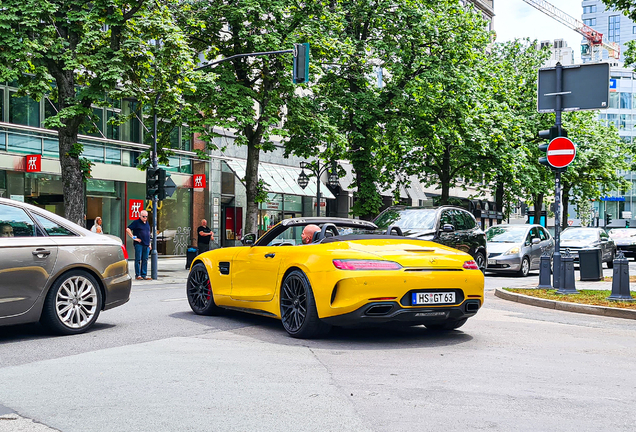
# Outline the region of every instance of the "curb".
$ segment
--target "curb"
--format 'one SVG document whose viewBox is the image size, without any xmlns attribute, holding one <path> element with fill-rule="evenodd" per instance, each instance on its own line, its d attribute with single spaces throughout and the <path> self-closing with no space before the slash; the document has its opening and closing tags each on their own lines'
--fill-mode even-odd
<svg viewBox="0 0 636 432">
<path fill-rule="evenodd" d="M 506 291 L 500 288 L 495 288 L 495 296 L 502 299 L 529 305 L 539 307 L 577 313 L 636 320 L 636 310 L 615 308 L 602 306 L 588 305 L 544 299 Z"/>
</svg>

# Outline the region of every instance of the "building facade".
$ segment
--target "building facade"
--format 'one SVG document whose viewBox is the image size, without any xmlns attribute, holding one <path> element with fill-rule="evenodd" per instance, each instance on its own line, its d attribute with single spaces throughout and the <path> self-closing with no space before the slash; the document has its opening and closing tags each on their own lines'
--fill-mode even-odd
<svg viewBox="0 0 636 432">
<path fill-rule="evenodd" d="M 102 217 L 104 232 L 125 239 L 125 228 L 144 209 L 148 210 L 152 219 L 152 203 L 145 198 L 145 172 L 138 168 L 141 154 L 149 149 L 143 144 L 145 135 L 151 133 L 142 121 L 141 113 L 123 125 L 113 126 L 107 123 L 110 117 L 138 111 L 137 102 L 124 100 L 118 103 L 114 109 L 94 107 L 95 121 L 92 128 L 83 130 L 78 139 L 85 145 L 83 155 L 93 163 L 91 176 L 85 184 L 86 226 L 90 229 L 98 215 Z M 64 207 L 57 131 L 44 128 L 44 120 L 56 113 L 54 104 L 46 98 L 38 102 L 26 97 L 15 97 L 18 88 L 11 83 L 0 83 L 0 196 L 33 204 L 64 216 Z M 171 138 L 176 149 L 165 168 L 177 186 L 175 193 L 159 204 L 157 215 L 159 253 L 167 255 L 183 255 L 191 242 L 195 196 L 205 194 L 192 188 L 192 178 L 195 170 L 207 172 L 209 163 L 197 160 L 186 127 L 174 129 Z M 28 164 L 29 156 L 36 156 L 39 164 Z M 127 247 L 133 248 L 129 238 Z"/>
</svg>

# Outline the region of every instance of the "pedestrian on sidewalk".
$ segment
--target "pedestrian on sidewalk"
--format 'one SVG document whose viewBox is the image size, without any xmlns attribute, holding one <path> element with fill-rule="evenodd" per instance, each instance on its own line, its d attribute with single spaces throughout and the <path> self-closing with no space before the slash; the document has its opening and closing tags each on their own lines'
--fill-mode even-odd
<svg viewBox="0 0 636 432">
<path fill-rule="evenodd" d="M 102 218 L 99 216 L 97 216 L 94 221 L 94 225 L 92 226 L 91 231 L 97 233 L 103 233 L 102 222 Z"/>
<path fill-rule="evenodd" d="M 150 237 L 150 226 L 148 222 L 148 212 L 144 210 L 140 212 L 140 217 L 129 225 L 126 229 L 127 234 L 131 237 L 134 243 L 135 257 L 135 278 L 138 280 L 151 280 L 152 278 L 147 276 L 147 264 L 150 248 L 151 250 Z"/>
<path fill-rule="evenodd" d="M 201 225 L 197 229 L 198 239 L 197 243 L 198 253 L 200 254 L 209 250 L 210 248 L 210 241 L 214 241 L 214 234 L 211 230 L 207 225 L 207 221 L 205 219 L 201 219 Z"/>
</svg>

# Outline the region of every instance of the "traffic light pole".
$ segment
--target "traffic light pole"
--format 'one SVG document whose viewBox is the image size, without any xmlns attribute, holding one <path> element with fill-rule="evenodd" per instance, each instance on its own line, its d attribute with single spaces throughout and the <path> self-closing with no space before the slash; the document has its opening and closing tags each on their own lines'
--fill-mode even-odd
<svg viewBox="0 0 636 432">
<path fill-rule="evenodd" d="M 154 281 L 158 279 L 158 263 L 157 240 L 157 214 L 158 198 L 155 194 L 152 199 L 153 204 L 152 217 L 153 221 L 152 238 L 151 263 L 151 277 Z M 153 130 L 153 143 L 152 164 L 153 168 L 158 169 L 157 143 L 158 119 L 156 109 L 161 93 L 157 93 L 155 100 L 155 104 Z"/>
<path fill-rule="evenodd" d="M 196 71 L 217 65 L 217 64 L 238 58 L 247 57 L 265 56 L 289 53 L 294 53 L 295 58 L 301 52 L 304 56 L 305 70 L 308 68 L 309 44 L 297 44 L 294 49 L 274 51 L 239 54 L 217 60 L 194 69 Z M 158 198 L 155 194 L 152 199 L 153 203 L 153 218 L 151 261 L 151 277 L 154 281 L 158 279 L 158 263 L 157 240 L 157 216 Z M 160 92 L 156 95 L 154 107 L 153 141 L 152 160 L 152 167 L 158 169 L 158 146 L 157 142 L 158 130 L 158 124 L 157 107 L 162 93 Z M 295 76 L 297 75 L 296 68 L 300 69 L 304 66 L 294 62 L 294 83 L 304 83 L 307 79 L 307 72 L 299 79 Z"/>
<path fill-rule="evenodd" d="M 561 288 L 561 276 L 562 272 L 561 265 L 560 240 L 561 198 L 561 187 L 560 183 L 561 177 L 561 173 L 558 169 L 555 174 L 555 251 L 553 257 L 553 287 L 558 290 Z M 556 94 L 555 117 L 555 125 L 558 131 L 561 131 L 562 123 L 562 94 L 562 76 L 563 68 L 559 61 L 556 66 Z"/>
</svg>

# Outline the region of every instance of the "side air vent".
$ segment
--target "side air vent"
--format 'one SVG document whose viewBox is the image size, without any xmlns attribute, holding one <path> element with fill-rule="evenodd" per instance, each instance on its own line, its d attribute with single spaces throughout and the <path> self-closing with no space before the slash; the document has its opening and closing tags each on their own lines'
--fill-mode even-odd
<svg viewBox="0 0 636 432">
<path fill-rule="evenodd" d="M 222 275 L 229 275 L 230 271 L 230 263 L 228 262 L 219 262 L 219 270 Z"/>
</svg>

